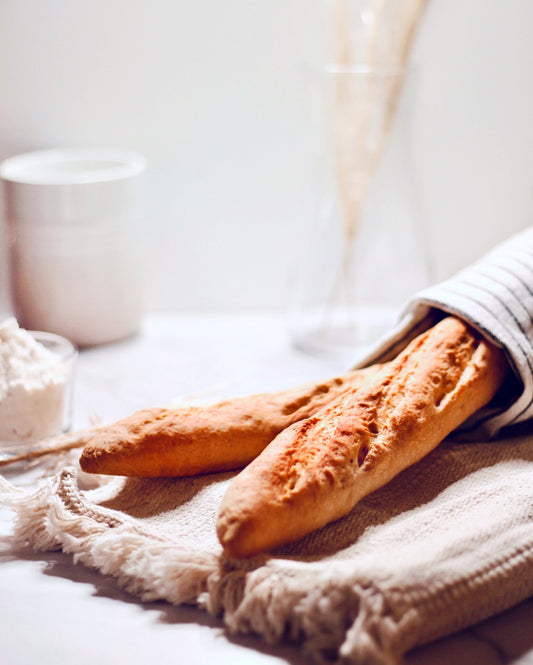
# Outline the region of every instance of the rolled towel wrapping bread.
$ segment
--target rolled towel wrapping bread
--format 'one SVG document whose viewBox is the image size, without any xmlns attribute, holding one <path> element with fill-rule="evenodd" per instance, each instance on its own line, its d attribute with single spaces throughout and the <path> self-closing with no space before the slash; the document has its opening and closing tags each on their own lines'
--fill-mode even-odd
<svg viewBox="0 0 533 665">
<path fill-rule="evenodd" d="M 354 370 L 328 380 L 323 380 L 282 391 L 229 399 L 209 406 L 194 406 L 176 409 L 162 408 L 146 408 L 108 426 L 100 428 L 84 447 L 80 459 L 81 469 L 90 473 L 146 477 L 174 477 L 241 468 L 257 456 L 278 433 L 288 426 L 311 415 L 348 389 L 357 389 L 378 372 L 382 365 L 376 364 L 367 368 Z"/>
<path fill-rule="evenodd" d="M 435 312 L 441 316 L 445 313 L 460 318 L 477 330 L 490 342 L 504 349 L 512 371 L 504 400 L 493 410 L 482 409 L 469 419 L 468 428 L 479 439 L 493 438 L 504 428 L 533 419 L 533 226 L 512 236 L 476 261 L 451 277 L 415 294 L 407 304 L 397 325 L 388 332 L 365 357 L 359 359 L 358 366 L 365 366 L 395 357 L 414 336 L 433 324 Z"/>
<path fill-rule="evenodd" d="M 504 382 L 509 367 L 502 350 L 488 343 L 479 333 L 455 317 L 447 317 L 416 338 L 392 361 L 361 387 L 348 390 L 310 417 L 283 430 L 262 453 L 232 480 L 222 502 L 217 525 L 217 534 L 226 554 L 231 557 L 244 557 L 257 554 L 295 540 L 349 512 L 361 498 L 382 486 L 405 468 L 421 459 L 470 416 L 490 401 Z"/>
</svg>

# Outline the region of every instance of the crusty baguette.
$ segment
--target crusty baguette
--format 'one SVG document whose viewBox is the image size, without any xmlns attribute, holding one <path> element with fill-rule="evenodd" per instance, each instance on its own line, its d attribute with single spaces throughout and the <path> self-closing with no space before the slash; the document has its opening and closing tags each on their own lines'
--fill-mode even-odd
<svg viewBox="0 0 533 665">
<path fill-rule="evenodd" d="M 252 460 L 285 427 L 308 417 L 348 389 L 357 389 L 380 369 L 379 364 L 365 369 L 351 371 L 341 376 L 281 391 L 231 399 L 203 407 L 198 406 L 175 409 L 161 408 L 146 408 L 109 426 L 100 428 L 85 446 L 80 457 L 81 468 L 88 473 L 149 477 L 160 476 L 173 477 L 240 468 Z"/>
<path fill-rule="evenodd" d="M 222 501 L 217 526 L 217 534 L 226 554 L 231 557 L 244 557 L 260 553 L 294 540 L 348 513 L 361 498 L 382 486 L 401 471 L 419 460 L 476 411 L 489 402 L 503 382 L 507 367 L 503 352 L 484 341 L 479 334 L 454 317 L 448 317 L 420 336 L 362 388 L 349 390 L 309 418 L 286 429 L 252 462 L 233 479 Z"/>
</svg>

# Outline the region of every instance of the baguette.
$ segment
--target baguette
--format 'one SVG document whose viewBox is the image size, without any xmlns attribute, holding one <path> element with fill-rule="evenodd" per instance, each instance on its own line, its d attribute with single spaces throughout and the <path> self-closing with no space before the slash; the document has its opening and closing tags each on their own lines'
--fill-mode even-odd
<svg viewBox="0 0 533 665">
<path fill-rule="evenodd" d="M 109 426 L 100 428 L 86 444 L 80 456 L 80 467 L 87 473 L 152 477 L 159 476 L 174 477 L 241 468 L 257 456 L 278 433 L 291 424 L 308 417 L 348 389 L 356 390 L 380 369 L 379 364 L 365 369 L 351 371 L 341 376 L 281 391 L 231 399 L 203 407 L 196 406 L 177 409 L 159 408 L 143 409 Z"/>
<path fill-rule="evenodd" d="M 359 389 L 350 389 L 310 417 L 287 428 L 252 462 L 232 480 L 222 501 L 217 524 L 217 535 L 228 557 L 245 557 L 258 554 L 300 538 L 349 512 L 361 498 L 385 484 L 401 471 L 419 460 L 434 448 L 454 429 L 491 400 L 503 382 L 507 369 L 503 351 L 487 343 L 478 333 L 456 318 L 447 317 L 413 341 L 396 358 Z"/>
</svg>

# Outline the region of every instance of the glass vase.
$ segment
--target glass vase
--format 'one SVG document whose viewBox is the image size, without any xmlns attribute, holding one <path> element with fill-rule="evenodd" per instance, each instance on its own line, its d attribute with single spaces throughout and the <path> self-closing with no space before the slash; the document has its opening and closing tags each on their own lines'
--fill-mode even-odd
<svg viewBox="0 0 533 665">
<path fill-rule="evenodd" d="M 302 228 L 298 254 L 294 258 L 289 295 L 289 331 L 295 347 L 312 354 L 355 362 L 393 324 L 406 300 L 416 291 L 430 283 L 429 267 L 425 229 L 419 209 L 410 143 L 410 124 L 413 118 L 413 75 L 402 70 L 358 68 L 328 68 L 317 75 L 315 106 L 319 123 L 321 148 L 316 186 L 316 205 L 310 224 Z"/>
</svg>

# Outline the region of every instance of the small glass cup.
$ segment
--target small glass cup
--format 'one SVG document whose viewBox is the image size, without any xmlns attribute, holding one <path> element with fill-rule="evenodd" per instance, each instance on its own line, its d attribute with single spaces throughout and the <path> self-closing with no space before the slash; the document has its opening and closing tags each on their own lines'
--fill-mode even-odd
<svg viewBox="0 0 533 665">
<path fill-rule="evenodd" d="M 28 365 L 28 371 L 24 385 L 19 381 L 14 382 L 0 399 L 0 460 L 3 455 L 17 454 L 45 439 L 69 432 L 72 426 L 73 404 L 73 392 L 76 362 L 78 354 L 77 348 L 68 340 L 56 334 L 38 331 L 26 331 L 49 352 L 49 362 L 39 361 L 33 369 Z"/>
</svg>

